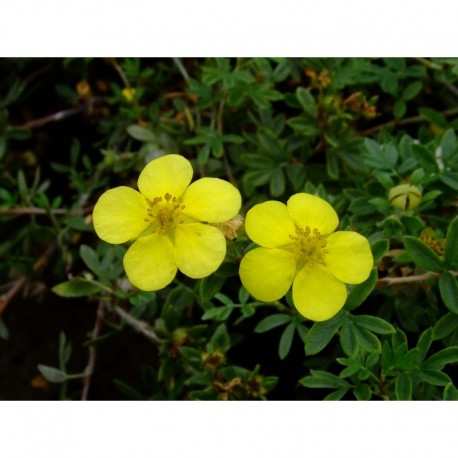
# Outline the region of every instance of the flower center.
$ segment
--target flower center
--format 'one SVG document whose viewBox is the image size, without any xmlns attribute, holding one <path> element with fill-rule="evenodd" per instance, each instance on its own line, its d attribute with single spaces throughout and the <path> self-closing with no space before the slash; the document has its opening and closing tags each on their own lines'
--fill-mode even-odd
<svg viewBox="0 0 458 458">
<path fill-rule="evenodd" d="M 327 244 L 326 240 L 327 236 L 323 235 L 315 228 L 312 230 L 308 225 L 304 228 L 296 228 L 296 235 L 291 234 L 289 235 L 290 239 L 294 241 L 294 252 L 298 253 L 300 262 L 306 264 L 312 265 L 316 263 L 324 264 L 323 256 L 329 251 L 325 248 Z"/>
<path fill-rule="evenodd" d="M 152 201 L 148 201 L 149 207 L 147 210 L 147 216 L 144 220 L 145 222 L 149 222 L 151 225 L 152 232 L 159 232 L 164 236 L 168 230 L 176 228 L 176 225 L 184 222 L 180 219 L 178 217 L 180 213 L 185 207 L 182 203 L 182 198 L 177 198 L 168 193 L 163 196 L 155 197 Z"/>
</svg>

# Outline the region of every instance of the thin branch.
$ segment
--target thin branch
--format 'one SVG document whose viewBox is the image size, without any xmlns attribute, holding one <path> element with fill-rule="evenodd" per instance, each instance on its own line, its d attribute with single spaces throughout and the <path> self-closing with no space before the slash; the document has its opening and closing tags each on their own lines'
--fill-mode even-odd
<svg viewBox="0 0 458 458">
<path fill-rule="evenodd" d="M 62 110 L 53 114 L 42 117 L 25 123 L 19 126 L 10 127 L 10 129 L 30 129 L 42 126 L 50 122 L 55 122 L 60 121 L 66 118 L 82 112 L 86 108 L 83 106 L 80 107 Z"/>
<path fill-rule="evenodd" d="M 2 314 L 11 300 L 20 292 L 27 282 L 30 276 L 22 275 L 19 279 L 15 281 L 11 288 L 1 297 L 0 302 L 0 314 Z M 49 261 L 52 254 L 56 248 L 56 242 L 52 241 L 47 247 L 43 253 L 34 264 L 33 269 L 35 273 L 39 272 Z"/>
<path fill-rule="evenodd" d="M 404 125 L 413 124 L 423 122 L 427 119 L 420 115 L 415 117 L 406 118 L 398 120 L 393 120 L 368 129 L 359 133 L 361 134 L 359 135 L 366 136 L 379 131 L 383 129 L 383 128 L 396 127 Z M 458 114 L 458 108 L 456 107 L 445 111 L 441 112 L 442 115 L 446 117 L 451 116 Z"/>
<path fill-rule="evenodd" d="M 149 324 L 134 317 L 120 307 L 119 306 L 115 306 L 109 309 L 113 310 L 119 316 L 128 324 L 132 327 L 138 332 L 146 336 L 149 340 L 158 345 L 163 342 L 155 333 L 153 329 Z"/>
<path fill-rule="evenodd" d="M 188 73 L 187 72 L 180 59 L 178 58 L 173 58 L 173 60 L 175 64 L 179 70 L 186 82 L 188 82 L 190 78 Z"/>
<path fill-rule="evenodd" d="M 87 365 L 84 371 L 85 375 L 83 379 L 83 388 L 81 400 L 87 400 L 89 392 L 92 376 L 94 372 L 95 368 L 96 358 L 97 352 L 97 348 L 93 343 L 89 348 L 89 356 Z M 100 299 L 98 306 L 96 314 L 96 318 L 94 326 L 92 333 L 92 341 L 96 340 L 100 334 L 103 322 L 104 308 L 104 302 Z"/>
<path fill-rule="evenodd" d="M 441 277 L 441 273 L 433 272 L 427 272 L 420 275 L 415 275 L 403 277 L 386 277 L 378 279 L 376 286 L 380 287 L 381 286 L 397 284 L 413 283 L 418 282 L 423 282 L 432 279 Z M 458 272 L 451 272 L 453 276 L 458 277 Z"/>
<path fill-rule="evenodd" d="M 0 207 L 0 215 L 47 215 L 49 212 L 55 215 L 87 214 L 91 212 L 93 208 L 93 205 L 87 207 L 78 209 L 51 209 L 49 210 L 37 207 L 22 207 L 5 209 Z"/>
</svg>

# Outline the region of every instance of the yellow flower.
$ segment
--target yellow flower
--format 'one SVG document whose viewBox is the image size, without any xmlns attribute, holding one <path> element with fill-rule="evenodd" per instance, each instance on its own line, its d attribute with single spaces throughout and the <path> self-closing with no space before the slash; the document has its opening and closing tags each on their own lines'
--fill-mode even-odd
<svg viewBox="0 0 458 458">
<path fill-rule="evenodd" d="M 351 231 L 334 232 L 339 222 L 336 212 L 325 200 L 309 194 L 300 193 L 291 196 L 286 205 L 277 201 L 269 201 L 256 205 L 247 213 L 245 225 L 247 235 L 260 246 L 248 252 L 243 258 L 240 265 L 240 277 L 245 288 L 258 300 L 268 302 L 275 301 L 284 296 L 292 285 L 293 302 L 300 313 L 307 318 L 316 321 L 322 321 L 332 318 L 344 305 L 347 295 L 347 289 L 344 283 L 357 284 L 367 279 L 373 265 L 373 258 L 367 238 Z"/>
<path fill-rule="evenodd" d="M 139 176 L 138 183 L 139 192 L 131 188 L 123 186 L 114 188 L 102 194 L 94 208 L 93 217 L 95 231 L 102 240 L 114 244 L 120 244 L 136 238 L 124 256 L 123 264 L 130 282 L 139 289 L 147 291 L 159 290 L 172 282 L 178 270 L 192 278 L 203 278 L 216 271 L 223 261 L 226 253 L 226 241 L 222 232 L 215 227 L 206 223 L 221 223 L 229 220 L 237 214 L 241 205 L 241 197 L 239 192 L 232 184 L 217 178 L 201 178 L 190 185 L 193 173 L 191 163 L 182 156 L 170 154 L 156 159 L 147 164 Z"/>
</svg>

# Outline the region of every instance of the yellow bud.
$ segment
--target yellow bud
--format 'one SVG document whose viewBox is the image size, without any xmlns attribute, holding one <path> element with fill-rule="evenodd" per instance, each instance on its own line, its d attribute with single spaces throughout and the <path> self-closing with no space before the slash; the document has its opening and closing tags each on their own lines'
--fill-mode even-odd
<svg viewBox="0 0 458 458">
<path fill-rule="evenodd" d="M 412 209 L 416 207 L 420 204 L 421 200 L 422 194 L 419 188 L 415 186 L 408 184 L 401 184 L 391 189 L 388 197 L 391 204 L 395 207 L 402 210 L 407 210 Z"/>
<path fill-rule="evenodd" d="M 128 102 L 132 102 L 134 100 L 136 91 L 134 88 L 125 88 L 122 90 L 122 94 L 124 97 Z"/>
</svg>

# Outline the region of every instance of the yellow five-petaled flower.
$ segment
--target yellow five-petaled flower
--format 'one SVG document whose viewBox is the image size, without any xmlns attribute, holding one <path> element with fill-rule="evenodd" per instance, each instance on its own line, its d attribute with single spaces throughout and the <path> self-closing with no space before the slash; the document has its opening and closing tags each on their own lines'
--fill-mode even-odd
<svg viewBox="0 0 458 458">
<path fill-rule="evenodd" d="M 358 284 L 367 279 L 373 266 L 373 256 L 367 239 L 359 234 L 351 231 L 342 231 L 334 232 L 339 223 L 338 216 L 330 204 L 318 197 L 308 194 L 301 193 L 291 196 L 286 205 L 277 201 L 269 201 L 256 205 L 247 213 L 245 225 L 247 234 L 259 247 L 248 252 L 243 258 L 240 265 L 240 276 L 243 284 L 253 297 L 261 301 L 269 302 L 278 300 L 286 294 L 291 286 L 294 305 L 303 316 L 315 321 L 322 321 L 332 318 L 344 305 L 347 295 L 345 283 Z"/>
<path fill-rule="evenodd" d="M 152 160 L 142 171 L 138 180 L 139 192 L 131 188 L 122 186 L 111 189 L 102 194 L 94 208 L 93 217 L 95 231 L 102 240 L 114 244 L 118 244 L 136 239 L 126 252 L 123 262 L 126 273 L 131 283 L 142 290 L 151 291 L 159 290 L 172 282 L 178 270 L 192 278 L 203 278 L 216 271 L 223 261 L 226 253 L 226 240 L 221 231 L 209 223 L 220 223 L 225 222 L 236 216 L 241 206 L 241 197 L 239 191 L 230 183 L 217 178 L 202 178 L 190 184 L 193 172 L 190 162 L 182 156 L 171 154 Z"/>
</svg>

